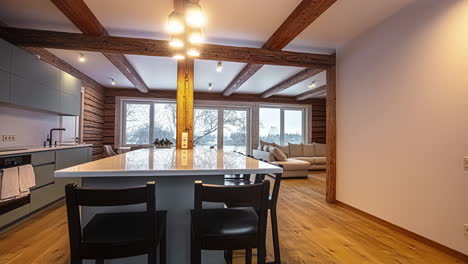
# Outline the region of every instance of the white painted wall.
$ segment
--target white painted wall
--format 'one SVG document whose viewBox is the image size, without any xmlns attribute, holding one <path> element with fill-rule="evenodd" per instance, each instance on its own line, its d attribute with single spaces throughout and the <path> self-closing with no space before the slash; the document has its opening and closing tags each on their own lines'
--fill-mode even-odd
<svg viewBox="0 0 468 264">
<path fill-rule="evenodd" d="M 337 199 L 348 204 L 459 251 L 468 254 L 468 238 L 463 235 L 463 224 L 468 223 L 468 173 L 463 170 L 463 157 L 468 155 L 468 0 L 419 0 L 405 8 L 379 25 L 350 42 L 338 51 L 337 110 Z"/>
<path fill-rule="evenodd" d="M 55 128 L 60 127 L 60 116 L 50 113 L 27 110 L 6 105 L 0 105 L 0 143 L 0 148 L 8 147 L 29 146 L 33 146 L 42 145 L 51 128 Z M 75 131 L 76 126 L 75 123 L 67 119 L 62 127 L 65 127 L 67 131 Z M 16 135 L 16 142 L 2 142 L 1 137 L 3 135 Z M 59 132 L 54 132 L 54 138 L 59 138 Z M 68 141 L 68 136 L 63 139 Z M 69 117 L 70 120 L 73 117 Z"/>
</svg>

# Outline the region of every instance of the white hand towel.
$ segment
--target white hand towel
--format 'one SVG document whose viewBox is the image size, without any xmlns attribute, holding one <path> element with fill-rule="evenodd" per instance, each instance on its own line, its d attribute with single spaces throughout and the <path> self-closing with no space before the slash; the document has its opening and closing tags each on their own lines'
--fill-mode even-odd
<svg viewBox="0 0 468 264">
<path fill-rule="evenodd" d="M 13 168 L 9 168 L 3 169 L 2 178 L 0 189 L 0 198 L 1 200 L 6 199 L 20 195 L 20 191 L 19 184 L 18 167 L 11 167 Z"/>
<path fill-rule="evenodd" d="M 27 165 L 20 166 L 18 167 L 19 173 L 19 184 L 20 192 L 22 193 L 27 191 L 31 188 L 36 185 L 35 180 L 35 176 L 33 168 L 31 164 L 27 164 Z"/>
</svg>

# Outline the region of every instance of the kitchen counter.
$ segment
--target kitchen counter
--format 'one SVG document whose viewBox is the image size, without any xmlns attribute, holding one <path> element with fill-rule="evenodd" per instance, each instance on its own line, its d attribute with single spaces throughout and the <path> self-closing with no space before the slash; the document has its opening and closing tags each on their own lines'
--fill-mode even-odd
<svg viewBox="0 0 468 264">
<path fill-rule="evenodd" d="M 76 148 L 86 147 L 90 147 L 93 145 L 91 144 L 78 144 L 74 145 L 67 145 L 52 147 L 35 146 L 13 147 L 8 147 L 0 148 L 0 156 L 12 155 L 30 153 L 36 152 L 49 151 L 65 149 Z"/>
<path fill-rule="evenodd" d="M 55 175 L 56 179 L 66 180 L 70 177 L 79 177 L 83 187 L 102 189 L 118 189 L 144 185 L 149 181 L 156 181 L 156 206 L 158 210 L 167 210 L 167 264 L 173 264 L 190 263 L 190 212 L 193 208 L 194 202 L 194 181 L 200 180 L 208 184 L 223 185 L 225 174 L 253 174 L 282 173 L 282 168 L 237 153 L 214 149 L 196 148 L 192 150 L 160 149 L 149 148 L 137 150 L 71 167 L 56 171 Z M 119 212 L 144 210 L 144 205 L 128 205 L 130 206 L 107 207 L 81 207 L 81 220 L 84 227 L 94 215 L 101 212 Z M 223 256 L 223 251 L 202 251 L 202 264 L 215 264 L 224 263 Z M 130 258 L 106 260 L 107 264 L 148 263 L 145 255 Z M 205 207 L 216 208 L 222 208 L 225 204 L 217 203 L 207 203 Z M 84 261 L 85 264 L 94 263 L 93 261 Z"/>
</svg>

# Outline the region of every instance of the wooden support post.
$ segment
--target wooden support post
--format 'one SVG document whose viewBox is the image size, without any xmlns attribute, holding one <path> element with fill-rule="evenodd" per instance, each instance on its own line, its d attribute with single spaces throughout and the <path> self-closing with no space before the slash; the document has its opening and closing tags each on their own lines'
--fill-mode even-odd
<svg viewBox="0 0 468 264">
<path fill-rule="evenodd" d="M 327 89 L 326 122 L 326 132 L 327 154 L 327 159 L 326 168 L 327 172 L 326 183 L 326 201 L 329 203 L 334 203 L 336 200 L 336 66 L 328 68 L 326 73 L 327 85 L 326 84 Z"/>
<path fill-rule="evenodd" d="M 190 58 L 185 58 L 187 59 L 178 61 L 177 76 L 177 119 L 176 124 L 177 128 L 176 143 L 176 147 L 181 150 L 182 146 L 182 133 L 187 131 L 188 135 L 188 141 L 187 148 L 192 150 L 193 146 L 193 136 L 194 104 L 194 60 Z"/>
</svg>

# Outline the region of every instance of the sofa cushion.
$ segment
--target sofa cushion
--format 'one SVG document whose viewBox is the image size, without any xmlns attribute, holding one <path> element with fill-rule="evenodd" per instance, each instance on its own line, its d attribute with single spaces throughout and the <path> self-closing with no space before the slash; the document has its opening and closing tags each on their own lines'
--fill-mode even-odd
<svg viewBox="0 0 468 264">
<path fill-rule="evenodd" d="M 326 157 L 326 153 L 327 149 L 326 148 L 326 144 L 315 143 L 315 156 L 318 157 Z"/>
<path fill-rule="evenodd" d="M 315 143 L 311 143 L 313 144 L 303 144 L 303 156 L 308 157 L 314 157 L 316 152 Z"/>
<path fill-rule="evenodd" d="M 289 157 L 299 157 L 304 156 L 303 153 L 303 144 L 295 144 L 289 143 Z"/>
<path fill-rule="evenodd" d="M 273 146 L 279 149 L 288 157 L 289 157 L 289 145 L 281 145 L 274 143 L 273 142 Z"/>
<path fill-rule="evenodd" d="M 254 158 L 258 159 L 262 159 L 268 162 L 275 161 L 275 158 L 272 153 L 265 151 L 254 149 L 253 148 L 252 153 Z"/>
<path fill-rule="evenodd" d="M 326 162 L 326 158 L 324 157 L 294 157 L 294 159 L 300 160 L 308 162 L 312 165 L 317 164 L 325 164 Z"/>
<path fill-rule="evenodd" d="M 275 161 L 270 163 L 274 164 L 281 165 L 283 166 L 283 170 L 287 171 L 290 170 L 308 170 L 310 164 L 309 162 L 293 159 L 288 159 L 285 161 Z"/>
<path fill-rule="evenodd" d="M 277 161 L 283 161 L 287 160 L 287 157 L 279 148 L 270 146 L 270 148 L 269 146 L 270 151 L 273 155 Z"/>
</svg>

